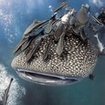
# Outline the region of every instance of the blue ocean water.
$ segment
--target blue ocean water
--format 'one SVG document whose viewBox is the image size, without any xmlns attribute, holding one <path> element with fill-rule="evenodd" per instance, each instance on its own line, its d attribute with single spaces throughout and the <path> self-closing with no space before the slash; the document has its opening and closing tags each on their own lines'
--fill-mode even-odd
<svg viewBox="0 0 105 105">
<path fill-rule="evenodd" d="M 88 78 L 76 84 L 72 85 L 55 87 L 47 86 L 43 86 L 27 82 L 19 78 L 12 68 L 11 67 L 11 63 L 13 56 L 13 51 L 18 43 L 22 37 L 22 35 L 25 30 L 33 21 L 34 20 L 41 20 L 48 19 L 52 14 L 52 8 L 56 8 L 58 6 L 64 1 L 68 2 L 69 5 L 77 10 L 80 8 L 81 4 L 85 4 L 88 3 L 91 7 L 91 12 L 94 13 L 98 11 L 99 9 L 105 5 L 105 1 L 103 0 L 7 0 L 0 0 L 0 64 L 4 64 L 7 68 L 8 72 L 14 75 L 21 83 L 26 89 L 26 94 L 21 100 L 23 103 L 23 105 L 105 105 L 105 57 L 100 57 L 95 68 L 95 78 L 93 81 L 88 79 Z"/>
</svg>

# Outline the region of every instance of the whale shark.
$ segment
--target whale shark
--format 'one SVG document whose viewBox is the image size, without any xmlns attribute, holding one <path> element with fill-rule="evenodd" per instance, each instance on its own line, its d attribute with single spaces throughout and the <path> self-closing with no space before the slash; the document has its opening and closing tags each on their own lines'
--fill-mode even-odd
<svg viewBox="0 0 105 105">
<path fill-rule="evenodd" d="M 79 13 L 74 12 L 74 14 L 69 11 L 68 14 L 64 15 L 64 18 L 66 15 L 66 22 L 62 22 L 65 18 L 56 19 L 51 19 L 48 21 L 39 22 L 35 22 L 26 29 L 25 34 L 23 34 L 23 37 L 16 49 L 15 52 L 15 56 L 12 61 L 11 65 L 19 76 L 27 81 L 30 81 L 38 84 L 47 85 L 51 85 L 55 86 L 60 85 L 65 85 L 77 83 L 79 81 L 83 80 L 83 79 L 88 77 L 93 78 L 92 74 L 96 65 L 99 56 L 100 54 L 101 56 L 99 47 L 96 46 L 88 37 L 84 40 L 81 36 L 81 29 L 84 30 L 84 28 L 87 24 L 89 19 L 88 18 L 90 16 L 87 16 L 88 12 L 89 6 L 85 5 L 84 5 Z M 71 17 L 73 17 L 74 18 L 72 24 L 71 26 L 70 22 Z M 83 15 L 82 10 L 84 13 L 83 9 L 84 10 L 86 11 L 84 15 L 87 15 L 83 16 Z M 98 24 L 97 20 L 95 24 Z M 84 32 L 82 36 L 84 36 L 85 32 Z M 79 23 L 77 25 L 76 21 L 77 22 Z M 83 20 L 82 21 L 82 16 L 83 18 Z M 87 17 L 87 18 L 85 18 L 83 17 Z M 98 19 L 93 19 L 96 20 Z M 45 31 L 48 30 L 47 32 Z"/>
</svg>

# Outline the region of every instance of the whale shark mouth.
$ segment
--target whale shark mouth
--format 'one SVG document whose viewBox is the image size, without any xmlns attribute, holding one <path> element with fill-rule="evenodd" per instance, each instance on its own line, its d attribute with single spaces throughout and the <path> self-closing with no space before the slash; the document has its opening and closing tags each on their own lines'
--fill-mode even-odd
<svg viewBox="0 0 105 105">
<path fill-rule="evenodd" d="M 56 75 L 44 73 L 35 72 L 30 70 L 21 69 L 17 69 L 16 71 L 17 73 L 21 78 L 26 80 L 32 82 L 43 85 L 50 85 L 54 86 L 59 85 L 67 85 L 72 84 L 79 81 L 80 79 L 81 78 L 69 77 Z"/>
</svg>

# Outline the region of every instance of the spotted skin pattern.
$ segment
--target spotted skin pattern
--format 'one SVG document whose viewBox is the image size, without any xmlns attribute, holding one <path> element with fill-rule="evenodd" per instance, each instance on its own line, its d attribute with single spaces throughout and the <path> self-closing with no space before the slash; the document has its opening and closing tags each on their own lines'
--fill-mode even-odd
<svg viewBox="0 0 105 105">
<path fill-rule="evenodd" d="M 34 56 L 33 60 L 29 63 L 26 62 L 27 58 L 26 53 L 24 52 L 22 52 L 13 59 L 12 63 L 12 67 L 16 69 L 18 68 L 21 69 L 34 70 L 32 71 L 38 72 L 51 74 L 63 76 L 74 77 L 81 77 L 83 78 L 89 76 L 89 74 L 91 74 L 96 63 L 98 56 L 98 51 L 96 47 L 92 44 L 88 38 L 86 43 L 84 43 L 80 38 L 80 37 L 70 34 L 66 34 L 64 40 L 64 45 L 63 54 L 62 52 L 61 56 L 57 55 L 56 51 L 57 45 L 58 44 L 54 42 L 54 35 L 45 36 L 41 42 L 41 43 L 38 50 L 34 55 Z M 48 60 L 46 61 L 43 60 L 43 56 L 46 52 L 46 50 L 48 43 L 50 47 L 48 53 Z"/>
</svg>

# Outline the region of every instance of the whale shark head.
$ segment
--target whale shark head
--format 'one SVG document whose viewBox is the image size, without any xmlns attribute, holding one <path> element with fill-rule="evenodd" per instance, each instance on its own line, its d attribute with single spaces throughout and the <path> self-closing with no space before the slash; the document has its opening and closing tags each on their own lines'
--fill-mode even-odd
<svg viewBox="0 0 105 105">
<path fill-rule="evenodd" d="M 67 33 L 66 32 L 63 42 L 63 51 L 61 55 L 58 55 L 56 51 L 58 44 L 55 40 L 54 37 L 55 39 L 54 35 L 42 36 L 41 36 L 38 38 L 32 39 L 30 43 L 26 49 L 26 46 L 29 40 L 25 41 L 27 39 L 21 40 L 25 42 L 23 43 L 22 41 L 18 47 L 18 51 L 19 51 L 14 58 L 11 64 L 14 69 L 20 77 L 26 80 L 41 84 L 50 85 L 63 85 L 72 84 L 77 82 L 88 76 L 92 73 L 97 61 L 98 56 L 98 52 L 96 47 L 94 46 L 88 38 L 84 44 L 84 42 L 81 38 L 73 34 Z M 24 48 L 25 46 L 25 50 Z"/>
</svg>

